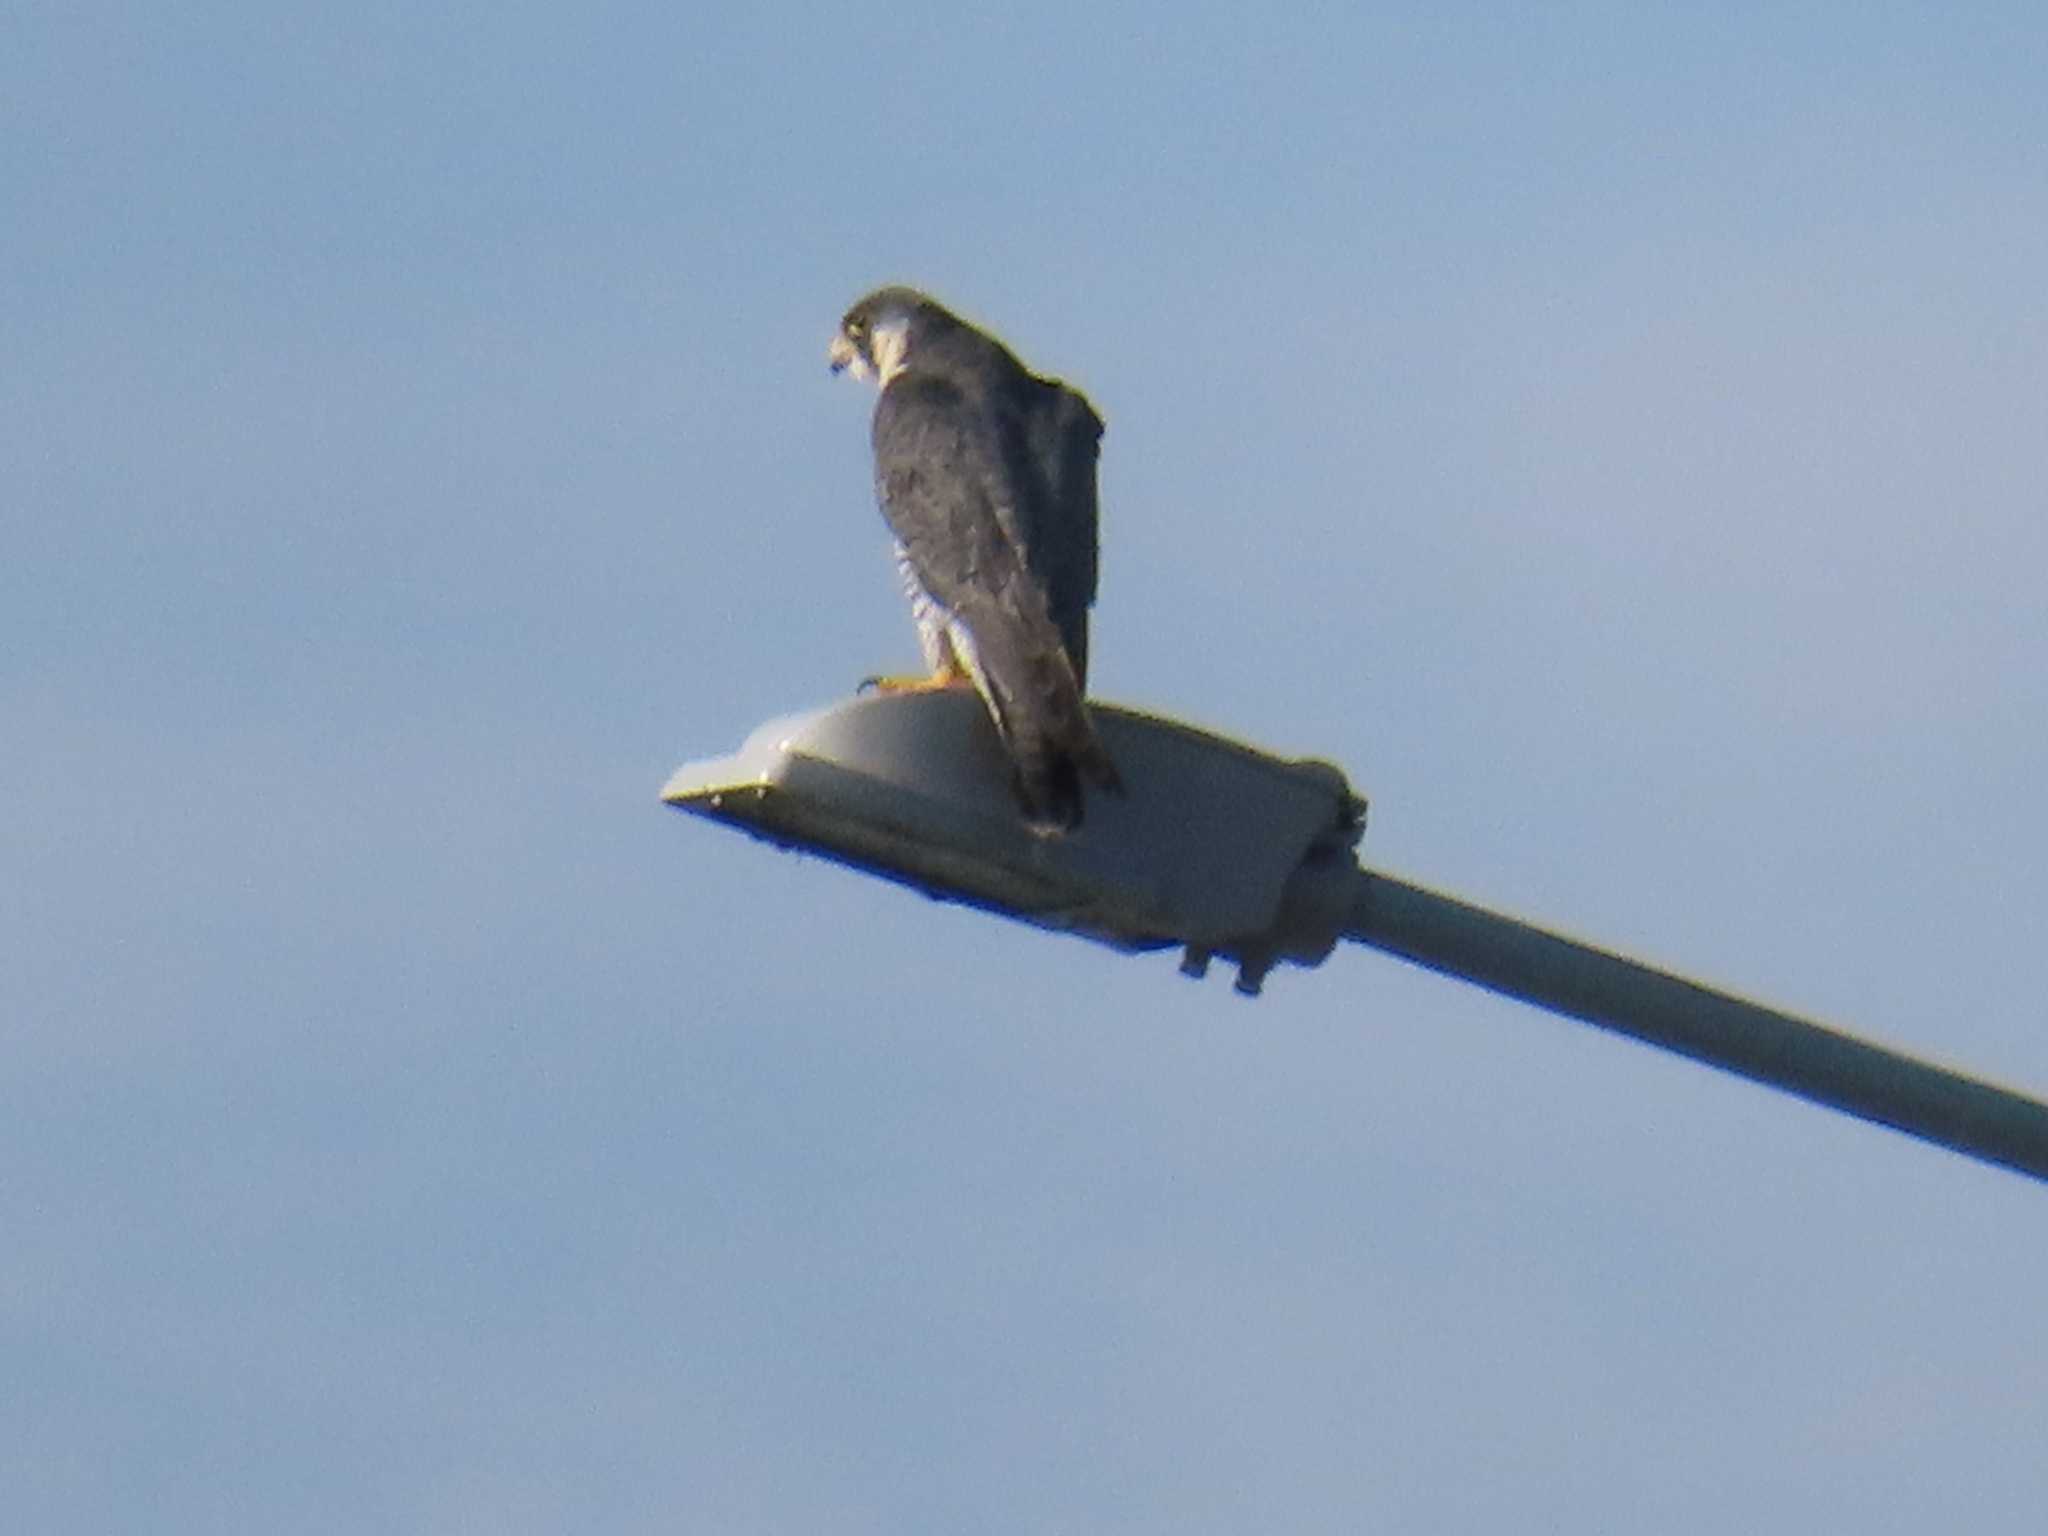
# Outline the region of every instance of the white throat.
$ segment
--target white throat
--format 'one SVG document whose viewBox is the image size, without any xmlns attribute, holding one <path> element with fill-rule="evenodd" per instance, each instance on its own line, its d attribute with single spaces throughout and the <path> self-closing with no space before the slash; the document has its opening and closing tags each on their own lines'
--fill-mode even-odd
<svg viewBox="0 0 2048 1536">
<path fill-rule="evenodd" d="M 905 369 L 907 348 L 907 323 L 902 321 L 877 325 L 873 330 L 870 347 L 878 384 L 884 388 Z"/>
</svg>

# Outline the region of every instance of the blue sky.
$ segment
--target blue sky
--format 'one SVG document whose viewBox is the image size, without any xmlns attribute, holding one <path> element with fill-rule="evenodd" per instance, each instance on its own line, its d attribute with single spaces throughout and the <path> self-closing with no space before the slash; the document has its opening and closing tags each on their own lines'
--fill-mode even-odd
<svg viewBox="0 0 2048 1536">
<path fill-rule="evenodd" d="M 2048 1092 L 2041 870 L 2048 861 L 2048 304 L 2048 25 L 2029 7 L 1162 8 L 1046 5 L 1000 20 L 943 7 L 181 8 L 22 4 L 0 29 L 0 1187 L 0 1500 L 32 1530 L 290 1531 L 2018 1530 L 2048 1499 L 2048 1207 L 2038 1186 L 1353 950 L 1260 1000 L 767 850 L 657 805 L 668 770 L 915 654 L 866 478 L 866 397 L 823 367 L 836 315 L 879 280 L 920 282 L 1088 391 L 1108 419 L 1097 691 L 1344 766 L 1374 804 L 1366 860 L 2004 1080 Z"/>
</svg>

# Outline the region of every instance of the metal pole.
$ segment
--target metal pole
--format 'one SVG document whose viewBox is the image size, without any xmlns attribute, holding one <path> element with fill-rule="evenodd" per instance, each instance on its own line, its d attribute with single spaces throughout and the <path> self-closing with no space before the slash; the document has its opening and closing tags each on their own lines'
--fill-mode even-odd
<svg viewBox="0 0 2048 1536">
<path fill-rule="evenodd" d="M 1361 871 L 1344 936 L 1423 966 L 1627 1035 L 2012 1170 L 2048 1181 L 2048 1104 L 1951 1072 L 1386 875 Z"/>
</svg>

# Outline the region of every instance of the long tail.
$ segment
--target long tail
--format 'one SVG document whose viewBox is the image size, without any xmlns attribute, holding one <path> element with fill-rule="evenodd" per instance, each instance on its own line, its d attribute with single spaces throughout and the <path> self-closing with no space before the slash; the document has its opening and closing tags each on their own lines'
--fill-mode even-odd
<svg viewBox="0 0 2048 1536">
<path fill-rule="evenodd" d="M 974 675 L 1013 764 L 1013 787 L 1028 824 L 1041 835 L 1058 835 L 1079 826 L 1084 816 L 1084 783 L 1113 794 L 1123 794 L 1122 778 L 1095 732 L 1075 672 L 1051 625 L 984 624 L 972 640 Z"/>
</svg>

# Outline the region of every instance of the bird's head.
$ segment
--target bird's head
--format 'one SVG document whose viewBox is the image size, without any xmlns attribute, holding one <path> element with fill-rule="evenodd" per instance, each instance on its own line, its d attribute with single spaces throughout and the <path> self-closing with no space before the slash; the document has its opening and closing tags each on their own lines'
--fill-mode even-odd
<svg viewBox="0 0 2048 1536">
<path fill-rule="evenodd" d="M 918 341 L 943 326 L 956 323 L 944 309 L 919 291 L 903 286 L 886 286 L 867 295 L 847 310 L 827 351 L 833 372 L 849 371 L 857 378 L 871 380 L 884 387 L 904 368 Z"/>
</svg>

